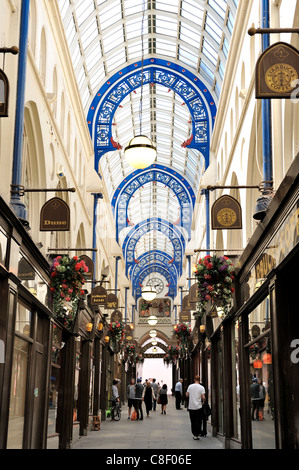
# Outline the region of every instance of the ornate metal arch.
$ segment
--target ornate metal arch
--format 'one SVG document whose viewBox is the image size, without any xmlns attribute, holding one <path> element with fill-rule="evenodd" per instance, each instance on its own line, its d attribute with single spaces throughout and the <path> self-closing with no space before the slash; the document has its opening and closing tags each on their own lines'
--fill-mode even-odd
<svg viewBox="0 0 299 470">
<path fill-rule="evenodd" d="M 197 149 L 205 156 L 206 168 L 209 164 L 209 145 L 210 135 L 216 115 L 216 106 L 212 96 L 203 82 L 189 71 L 181 66 L 158 58 L 144 59 L 143 66 L 143 83 L 157 83 L 175 91 L 183 100 L 188 107 L 192 118 L 192 133 L 183 144 L 185 147 Z M 121 147 L 112 139 L 112 125 L 113 117 L 122 100 L 141 85 L 141 60 L 128 66 L 114 74 L 99 90 L 92 102 L 88 112 L 87 121 L 90 133 L 94 141 L 95 163 L 95 168 L 97 172 L 100 159 L 104 153 Z"/>
<path fill-rule="evenodd" d="M 169 238 L 173 246 L 174 251 L 173 262 L 177 268 L 180 276 L 182 272 L 182 264 L 183 254 L 185 250 L 185 241 L 184 237 L 178 228 L 168 221 L 158 218 L 151 218 L 143 221 L 138 224 L 129 232 L 124 241 L 122 247 L 123 255 L 126 262 L 126 274 L 127 276 L 129 267 L 135 263 L 135 259 L 134 254 L 137 242 L 144 235 L 150 231 L 155 230 L 159 231 Z"/>
<path fill-rule="evenodd" d="M 176 273 L 172 267 L 168 268 L 158 264 L 154 264 L 149 267 L 149 265 L 141 271 L 138 276 L 138 279 L 134 278 L 132 281 L 133 287 L 133 295 L 136 300 L 141 296 L 142 290 L 142 284 L 145 278 L 151 273 L 159 273 L 165 277 L 168 283 L 168 291 L 166 296 L 170 297 L 175 298 L 177 291 L 177 278 Z"/>
<path fill-rule="evenodd" d="M 177 198 L 181 209 L 178 224 L 186 230 L 190 241 L 191 233 L 192 214 L 195 202 L 195 195 L 189 183 L 178 171 L 161 165 L 156 164 L 144 170 L 136 170 L 123 180 L 115 192 L 112 199 L 112 205 L 116 222 L 116 238 L 118 242 L 120 231 L 129 226 L 128 213 L 128 206 L 132 196 L 139 188 L 148 183 L 153 182 L 160 182 L 171 189 Z"/>
<path fill-rule="evenodd" d="M 178 274 L 175 263 L 174 265 L 172 259 L 170 255 L 159 250 L 152 250 L 149 252 L 147 252 L 140 256 L 135 262 L 128 274 L 132 280 L 142 270 L 148 265 L 152 263 L 159 264 L 163 266 L 168 269 L 171 267 L 175 267 L 176 277 Z"/>
</svg>

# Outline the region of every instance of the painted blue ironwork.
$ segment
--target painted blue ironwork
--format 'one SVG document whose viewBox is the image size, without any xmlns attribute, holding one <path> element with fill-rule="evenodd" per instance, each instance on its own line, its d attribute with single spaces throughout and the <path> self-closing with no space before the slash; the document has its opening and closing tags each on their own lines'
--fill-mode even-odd
<svg viewBox="0 0 299 470">
<path fill-rule="evenodd" d="M 143 84 L 152 83 L 157 83 L 173 90 L 182 98 L 189 109 L 192 119 L 192 136 L 187 137 L 183 147 L 197 149 L 203 154 L 206 162 L 206 169 L 209 164 L 209 141 L 216 114 L 216 106 L 212 96 L 203 82 L 189 71 L 181 66 L 161 59 L 145 59 L 143 65 Z M 89 109 L 87 120 L 90 133 L 94 141 L 95 163 L 95 168 L 97 172 L 100 159 L 104 153 L 114 150 L 120 146 L 112 140 L 112 123 L 115 112 L 124 98 L 141 85 L 141 60 L 126 67 L 115 74 L 102 86 L 96 95 Z"/>
<path fill-rule="evenodd" d="M 171 292 L 176 289 L 177 282 L 178 276 L 178 272 L 176 266 L 172 263 L 172 259 L 170 255 L 163 252 L 159 250 L 152 250 L 149 252 L 147 252 L 142 255 L 136 260 L 129 273 L 131 280 L 133 288 L 133 295 L 139 295 L 142 282 L 146 276 L 142 278 L 141 274 L 145 272 L 149 275 L 149 273 L 157 272 L 156 269 L 157 266 L 163 267 L 165 275 L 163 274 L 171 288 Z"/>
<path fill-rule="evenodd" d="M 173 257 L 173 262 L 177 269 L 180 276 L 182 272 L 182 261 L 185 248 L 185 241 L 184 237 L 178 228 L 168 221 L 160 218 L 151 218 L 143 221 L 136 225 L 127 235 L 123 243 L 122 247 L 124 259 L 126 260 L 126 276 L 129 269 L 135 262 L 135 256 L 134 256 L 136 245 L 140 238 L 150 231 L 155 230 L 164 234 L 172 243 L 174 252 Z"/>
<path fill-rule="evenodd" d="M 29 22 L 30 0 L 23 0 L 21 10 L 19 47 L 18 66 L 17 97 L 16 102 L 14 145 L 13 154 L 12 187 L 17 191 L 11 195 L 10 205 L 16 216 L 25 222 L 27 218 L 26 208 L 25 204 L 21 202 L 19 194 L 17 192 L 21 183 L 22 167 L 23 141 L 24 116 L 25 96 L 26 72 L 27 59 L 28 39 Z"/>
<path fill-rule="evenodd" d="M 269 182 L 273 180 L 272 148 L 271 111 L 271 99 L 262 99 L 262 118 L 263 152 L 263 171 L 264 181 Z M 262 18 L 262 28 L 270 28 L 270 19 L 269 0 L 262 0 L 261 8 L 262 8 L 261 14 Z M 263 51 L 270 46 L 270 41 L 269 34 L 262 34 L 262 49 Z M 264 187 L 270 187 L 273 185 L 270 183 L 266 183 Z"/>
<path fill-rule="evenodd" d="M 136 300 L 142 295 L 142 284 L 145 278 L 149 276 L 151 272 L 152 273 L 158 273 L 165 277 L 168 283 L 168 291 L 166 295 L 170 297 L 175 298 L 177 294 L 177 278 L 173 276 L 169 270 L 165 267 L 161 265 L 157 264 L 153 264 L 153 265 L 145 267 L 139 274 L 138 283 L 134 285 L 133 295 Z"/>
<path fill-rule="evenodd" d="M 112 205 L 116 222 L 116 238 L 118 243 L 120 231 L 129 226 L 128 213 L 128 207 L 132 196 L 139 188 L 150 182 L 159 182 L 170 188 L 176 196 L 180 205 L 180 218 L 179 225 L 187 231 L 190 241 L 191 235 L 191 226 L 193 210 L 195 202 L 195 195 L 188 181 L 176 170 L 160 165 L 156 164 L 144 170 L 137 170 L 130 174 L 119 186 L 115 192 L 112 199 Z"/>
</svg>

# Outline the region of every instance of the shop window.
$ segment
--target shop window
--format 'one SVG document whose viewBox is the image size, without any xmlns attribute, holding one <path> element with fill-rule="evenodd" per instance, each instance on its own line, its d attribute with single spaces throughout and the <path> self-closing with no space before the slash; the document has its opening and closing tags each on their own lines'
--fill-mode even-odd
<svg viewBox="0 0 299 470">
<path fill-rule="evenodd" d="M 235 406 L 233 408 L 233 423 L 234 437 L 239 440 L 241 440 L 240 421 L 240 386 L 239 363 L 239 323 L 240 322 L 236 321 L 233 326 L 232 339 L 232 354 L 233 368 L 232 366 L 233 374 L 232 378 L 233 382 L 233 394 Z"/>
<path fill-rule="evenodd" d="M 254 449 L 275 449 L 274 408 L 273 377 L 272 366 L 271 343 L 270 315 L 269 308 L 269 297 L 266 297 L 249 315 L 249 320 L 248 324 L 249 328 L 248 334 L 250 342 L 247 344 L 249 354 L 250 388 L 251 423 L 252 429 L 252 445 Z"/>
<path fill-rule="evenodd" d="M 22 303 L 19 301 L 17 305 L 16 316 L 15 331 L 27 336 L 31 336 L 31 330 L 32 314 L 30 310 Z"/>
<path fill-rule="evenodd" d="M 53 338 L 52 345 L 51 366 L 50 385 L 49 398 L 48 425 L 48 436 L 52 435 L 56 433 L 56 423 L 57 417 L 58 399 L 59 385 L 60 381 L 61 361 L 61 350 L 64 345 L 61 340 L 62 336 L 62 330 L 54 324 L 53 327 Z"/>
<path fill-rule="evenodd" d="M 23 445 L 23 437 L 25 418 L 25 404 L 26 394 L 27 372 L 29 353 L 29 344 L 25 341 L 17 337 L 15 337 L 11 382 L 10 403 L 9 417 L 8 430 L 7 449 L 22 449 Z"/>
<path fill-rule="evenodd" d="M 0 228 L 0 263 L 4 266 L 6 265 L 6 261 L 7 243 L 7 238 L 3 231 Z"/>
</svg>

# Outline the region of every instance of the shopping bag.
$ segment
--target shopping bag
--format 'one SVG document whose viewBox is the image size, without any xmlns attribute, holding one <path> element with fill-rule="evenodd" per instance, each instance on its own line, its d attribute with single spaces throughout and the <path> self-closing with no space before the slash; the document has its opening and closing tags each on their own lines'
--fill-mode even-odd
<svg viewBox="0 0 299 470">
<path fill-rule="evenodd" d="M 137 412 L 134 410 L 131 415 L 131 420 L 136 420 L 137 418 Z"/>
</svg>

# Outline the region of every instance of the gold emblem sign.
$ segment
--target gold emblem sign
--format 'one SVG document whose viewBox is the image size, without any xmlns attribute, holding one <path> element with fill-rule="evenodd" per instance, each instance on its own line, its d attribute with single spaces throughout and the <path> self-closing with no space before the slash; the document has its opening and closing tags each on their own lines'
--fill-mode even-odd
<svg viewBox="0 0 299 470">
<path fill-rule="evenodd" d="M 296 88 L 298 87 L 299 71 L 299 51 L 292 46 L 281 41 L 270 46 L 263 52 L 258 60 L 256 68 L 256 98 L 291 98 L 293 92 L 296 93 Z"/>
<path fill-rule="evenodd" d="M 242 217 L 241 208 L 239 202 L 233 197 L 228 195 L 224 195 L 217 199 L 213 205 L 211 210 L 212 214 L 212 230 L 227 229 L 238 229 L 242 228 Z"/>
<path fill-rule="evenodd" d="M 273 65 L 268 69 L 265 76 L 265 80 L 268 87 L 275 92 L 281 92 L 283 93 L 292 91 L 295 87 L 292 85 L 293 81 L 298 79 L 298 74 L 294 68 L 290 65 L 282 63 Z"/>
</svg>

